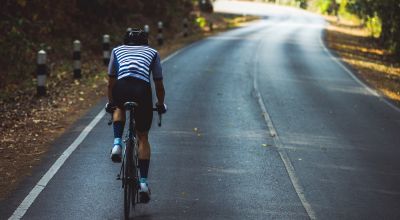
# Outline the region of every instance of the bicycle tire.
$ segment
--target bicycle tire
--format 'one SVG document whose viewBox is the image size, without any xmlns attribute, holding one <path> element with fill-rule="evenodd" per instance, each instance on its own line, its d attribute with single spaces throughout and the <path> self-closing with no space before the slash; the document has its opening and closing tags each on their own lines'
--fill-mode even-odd
<svg viewBox="0 0 400 220">
<path fill-rule="evenodd" d="M 138 197 L 138 192 L 139 186 L 138 182 L 137 165 L 135 162 L 135 160 L 132 161 L 134 161 L 133 166 L 132 172 L 134 175 L 132 181 L 132 193 L 131 191 L 132 197 L 131 199 L 132 203 L 132 207 L 135 208 L 135 206 L 138 200 L 137 195 Z"/>
<path fill-rule="evenodd" d="M 133 176 L 132 181 L 132 207 L 135 208 L 135 206 L 138 200 L 139 180 L 138 173 L 138 164 L 137 151 L 136 153 L 137 148 L 136 143 L 132 143 L 132 147 L 133 145 L 135 147 L 132 154 L 132 178 Z"/>
<path fill-rule="evenodd" d="M 124 213 L 125 219 L 129 219 L 129 217 L 132 205 L 132 195 L 134 190 L 133 189 L 133 172 L 132 165 L 133 163 L 132 158 L 133 160 L 132 151 L 132 147 L 128 146 L 129 144 L 130 146 L 129 140 L 126 147 L 125 157 L 125 161 L 124 166 L 125 164 L 124 170 L 124 174 L 125 178 L 124 179 L 125 183 L 124 190 Z"/>
</svg>

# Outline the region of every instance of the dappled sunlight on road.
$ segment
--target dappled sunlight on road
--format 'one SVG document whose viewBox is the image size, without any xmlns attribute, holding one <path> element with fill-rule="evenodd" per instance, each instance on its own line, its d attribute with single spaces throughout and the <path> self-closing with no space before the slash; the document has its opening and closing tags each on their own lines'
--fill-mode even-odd
<svg viewBox="0 0 400 220">
<path fill-rule="evenodd" d="M 285 7 L 272 4 L 254 2 L 232 1 L 220 0 L 215 2 L 214 7 L 215 12 L 225 13 L 242 14 L 248 14 L 260 16 L 277 15 L 283 14 L 284 13 L 288 13 L 299 12 L 299 11 L 293 8 Z"/>
</svg>

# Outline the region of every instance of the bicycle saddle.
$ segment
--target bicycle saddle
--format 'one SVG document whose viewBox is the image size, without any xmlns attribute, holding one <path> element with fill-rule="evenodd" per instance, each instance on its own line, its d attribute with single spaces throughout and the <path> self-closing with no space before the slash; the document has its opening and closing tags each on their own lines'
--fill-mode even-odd
<svg viewBox="0 0 400 220">
<path fill-rule="evenodd" d="M 139 105 L 135 102 L 127 102 L 125 103 L 124 104 L 124 108 L 127 110 L 131 110 Z"/>
</svg>

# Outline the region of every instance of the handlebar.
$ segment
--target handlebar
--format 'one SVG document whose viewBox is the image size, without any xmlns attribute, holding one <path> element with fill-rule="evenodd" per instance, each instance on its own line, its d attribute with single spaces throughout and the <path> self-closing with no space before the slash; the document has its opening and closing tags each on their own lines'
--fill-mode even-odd
<svg viewBox="0 0 400 220">
<path fill-rule="evenodd" d="M 159 112 L 157 108 L 153 108 L 153 112 L 154 111 L 158 112 L 159 119 L 158 124 L 159 127 L 161 127 L 162 123 L 161 124 L 162 120 L 162 113 Z"/>
<path fill-rule="evenodd" d="M 154 111 L 158 112 L 159 119 L 158 122 L 158 126 L 161 127 L 162 123 L 162 115 L 158 110 L 157 108 L 153 108 L 152 111 Z M 113 114 L 110 114 L 111 118 L 110 116 L 108 123 L 106 123 L 110 126 L 113 122 Z"/>
</svg>

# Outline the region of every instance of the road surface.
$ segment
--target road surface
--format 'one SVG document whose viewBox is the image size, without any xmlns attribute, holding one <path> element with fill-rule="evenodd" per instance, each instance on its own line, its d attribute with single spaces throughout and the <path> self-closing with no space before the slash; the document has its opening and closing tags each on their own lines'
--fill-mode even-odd
<svg viewBox="0 0 400 220">
<path fill-rule="evenodd" d="M 150 186 L 152 190 L 152 201 L 147 205 L 140 205 L 132 217 L 138 219 L 400 219 L 400 111 L 366 87 L 328 52 L 321 41 L 325 24 L 322 18 L 299 10 L 260 5 L 252 6 L 229 2 L 217 2 L 215 10 L 261 15 L 265 18 L 248 26 L 217 35 L 191 45 L 163 63 L 169 111 L 163 121 L 163 127 L 158 128 L 155 121 L 151 133 L 152 155 L 150 175 Z M 115 179 L 120 166 L 110 162 L 109 153 L 112 141 L 112 131 L 104 117 L 97 123 L 46 185 L 40 186 L 42 190 L 29 207 L 21 208 L 20 204 L 44 173 L 98 113 L 105 103 L 100 103 L 54 144 L 54 148 L 38 171 L 26 180 L 10 199 L 0 203 L 0 219 L 6 219 L 13 214 L 23 214 L 23 219 L 123 219 L 123 200 L 120 182 Z"/>
</svg>

